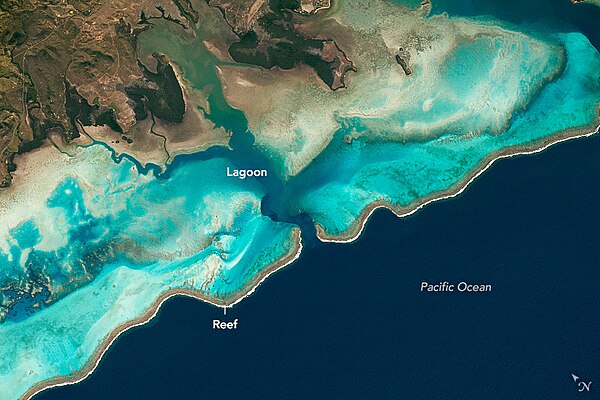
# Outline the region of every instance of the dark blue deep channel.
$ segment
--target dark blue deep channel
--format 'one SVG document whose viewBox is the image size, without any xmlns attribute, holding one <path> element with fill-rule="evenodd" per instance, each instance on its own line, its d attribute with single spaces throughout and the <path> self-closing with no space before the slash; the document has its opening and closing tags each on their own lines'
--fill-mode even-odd
<svg viewBox="0 0 600 400">
<path fill-rule="evenodd" d="M 557 145 L 539 154 L 498 161 L 457 198 L 431 204 L 411 217 L 399 219 L 383 209 L 374 214 L 361 238 L 352 244 L 323 244 L 310 241 L 298 262 L 271 277 L 253 294 L 223 316 L 222 310 L 196 300 L 180 297 L 169 300 L 151 323 L 125 332 L 107 352 L 94 373 L 80 384 L 50 389 L 36 396 L 34 400 L 211 399 L 600 399 L 600 135 Z M 434 11 L 466 15 L 492 14 L 517 24 L 535 24 L 553 14 L 562 19 L 550 22 L 583 30 L 597 47 L 600 39 L 600 9 L 570 4 L 568 0 L 496 1 L 439 0 Z M 421 282 L 437 283 L 441 281 L 491 284 L 491 293 L 421 293 Z M 240 327 L 234 331 L 213 331 L 212 319 L 232 320 L 238 318 Z M 265 200 L 275 218 L 291 217 L 277 214 L 277 197 Z M 577 383 L 592 381 L 590 393 L 579 393 Z M 280 193 L 280 182 L 269 181 L 269 191 Z M 244 143 L 238 143 L 236 156 L 244 160 Z M 581 378 L 574 383 L 571 373 Z"/>
<path fill-rule="evenodd" d="M 375 213 L 359 241 L 346 245 L 325 244 L 309 246 L 299 261 L 269 278 L 256 293 L 228 312 L 227 320 L 238 318 L 241 326 L 235 331 L 213 331 L 212 319 L 223 318 L 222 310 L 188 298 L 170 299 L 152 323 L 126 332 L 107 352 L 96 371 L 80 384 L 47 390 L 35 400 L 96 399 L 558 399 L 598 398 L 600 376 L 600 136 L 559 144 L 540 154 L 499 161 L 458 198 L 432 204 L 410 218 L 398 219 L 385 210 Z M 420 293 L 421 281 L 437 282 L 445 280 L 492 284 L 492 293 Z M 578 393 L 571 372 L 592 383 L 590 395 Z"/>
</svg>

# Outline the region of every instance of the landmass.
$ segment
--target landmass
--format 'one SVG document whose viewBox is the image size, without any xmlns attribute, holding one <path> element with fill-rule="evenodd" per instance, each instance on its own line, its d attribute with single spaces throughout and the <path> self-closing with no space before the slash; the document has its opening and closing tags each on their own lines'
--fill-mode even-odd
<svg viewBox="0 0 600 400">
<path fill-rule="evenodd" d="M 58 134 L 67 142 L 86 134 L 86 127 L 94 131 L 94 139 L 117 147 L 120 151 L 134 154 L 144 164 L 148 162 L 164 163 L 178 153 L 176 148 L 163 161 L 151 156 L 146 160 L 146 153 L 166 150 L 172 141 L 196 141 L 195 148 L 200 149 L 216 142 L 227 144 L 227 132 L 212 133 L 212 127 L 187 133 L 186 138 L 173 137 L 167 132 L 156 137 L 150 126 L 158 121 L 181 124 L 186 107 L 181 86 L 168 59 L 159 55 L 153 60 L 144 59 L 137 49 L 137 36 L 154 25 L 158 21 L 166 21 L 188 30 L 199 17 L 188 0 L 158 2 L 96 1 L 76 0 L 54 3 L 34 0 L 24 2 L 11 0 L 0 4 L 0 23 L 4 27 L 0 65 L 0 74 L 2 89 L 0 96 L 0 112 L 3 122 L 0 128 L 0 186 L 7 187 L 11 181 L 11 173 L 17 168 L 14 157 L 42 145 L 52 134 Z M 193 108 L 196 104 L 188 104 L 187 108 Z"/>
<path fill-rule="evenodd" d="M 600 6 L 600 0 L 571 0 L 574 4 L 581 3 L 588 3 L 598 5 Z"/>
<path fill-rule="evenodd" d="M 228 1 L 212 0 L 208 3 L 222 10 L 224 17 L 241 40 L 230 45 L 229 52 L 232 58 L 239 63 L 256 65 L 269 69 L 276 67 L 283 69 L 291 69 L 301 63 L 311 67 L 328 87 L 335 90 L 345 87 L 345 78 L 349 71 L 355 71 L 355 66 L 333 39 L 317 39 L 317 35 L 303 35 L 298 30 L 298 18 L 294 13 L 306 13 L 311 14 L 330 6 L 328 2 L 319 1 L 309 2 L 302 2 L 298 0 L 278 1 L 253 0 L 249 1 Z"/>
<path fill-rule="evenodd" d="M 321 241 L 347 242 L 358 238 L 371 212 L 382 206 L 403 217 L 431 202 L 456 195 L 499 158 L 539 151 L 560 141 L 598 133 L 600 97 L 600 54 L 584 33 L 532 26 L 433 14 L 430 2 L 287 0 L 188 0 L 140 1 L 134 6 L 121 0 L 46 2 L 34 0 L 3 2 L 0 6 L 0 22 L 3 29 L 0 69 L 0 297 L 0 400 L 28 399 L 44 388 L 79 381 L 92 372 L 105 350 L 124 330 L 148 321 L 167 298 L 181 293 L 221 307 L 230 307 L 253 292 L 262 281 L 300 256 L 302 236 L 316 234 Z M 228 171 L 262 171 L 242 179 Z"/>
</svg>

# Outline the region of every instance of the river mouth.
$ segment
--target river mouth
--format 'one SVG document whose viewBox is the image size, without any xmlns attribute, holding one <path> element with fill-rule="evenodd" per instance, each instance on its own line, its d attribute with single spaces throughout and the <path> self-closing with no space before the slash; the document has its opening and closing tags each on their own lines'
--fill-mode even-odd
<svg viewBox="0 0 600 400">
<path fill-rule="evenodd" d="M 231 105 L 223 88 L 230 85 L 222 68 L 231 66 L 229 62 L 220 62 L 202 42 L 204 31 L 199 31 L 192 44 L 198 49 L 191 64 L 185 47 L 169 46 L 165 51 L 175 63 L 182 65 L 183 76 L 194 77 L 191 86 L 196 90 L 208 91 L 208 105 L 202 110 L 207 118 L 218 127 L 223 127 L 231 134 L 228 147 L 216 146 L 195 154 L 177 156 L 163 173 L 157 174 L 160 179 L 168 179 L 172 170 L 190 162 L 221 158 L 232 164 L 231 168 L 269 171 L 267 175 L 255 179 L 265 192 L 261 202 L 261 212 L 274 221 L 285 222 L 300 226 L 307 241 L 315 239 L 315 224 L 329 232 L 326 237 L 344 236 L 352 224 L 351 218 L 360 219 L 361 212 L 372 203 L 388 203 L 410 208 L 421 197 L 430 197 L 429 191 L 440 192 L 447 189 L 441 186 L 428 189 L 413 180 L 399 190 L 406 191 L 400 197 L 379 188 L 366 189 L 378 193 L 365 200 L 359 200 L 360 205 L 347 205 L 342 195 L 336 199 L 348 215 L 331 216 L 336 211 L 321 209 L 316 203 L 327 199 L 323 194 L 345 185 L 355 186 L 350 191 L 356 191 L 357 180 L 364 169 L 385 162 L 390 165 L 378 171 L 382 174 L 406 174 L 408 180 L 413 171 L 398 168 L 399 159 L 413 157 L 415 163 L 435 163 L 442 157 L 454 157 L 451 142 L 456 139 L 454 132 L 436 137 L 417 140 L 391 141 L 380 138 L 361 137 L 363 131 L 371 129 L 369 123 L 357 118 L 336 117 L 337 128 L 326 146 L 300 172 L 289 175 L 284 166 L 285 158 L 295 152 L 279 153 L 255 138 L 262 132 L 251 132 L 249 120 L 245 113 Z M 572 5 L 567 2 L 552 4 L 552 13 L 544 9 L 539 1 L 532 3 L 514 2 L 514 7 L 478 2 L 433 2 L 432 18 L 438 18 L 442 12 L 453 16 L 476 16 L 489 14 L 509 21 L 506 26 L 552 42 L 555 31 L 566 31 L 575 24 L 588 34 L 592 24 L 593 16 L 584 17 L 586 13 L 597 15 L 600 10 L 586 5 Z M 512 143 L 508 140 L 493 142 L 495 131 L 491 137 L 472 138 L 473 146 L 490 147 L 484 152 L 459 162 L 468 166 L 452 177 L 441 170 L 433 173 L 443 175 L 443 179 L 458 182 L 465 179 L 489 154 L 499 152 L 502 146 L 528 146 L 527 141 L 534 142 L 541 139 L 533 137 Z M 144 33 L 143 52 L 150 54 L 165 48 L 163 27 L 159 25 Z M 431 147 L 432 151 L 447 152 L 435 158 L 419 158 L 413 155 L 421 148 Z M 520 110 L 513 114 L 503 133 L 527 118 L 526 112 Z M 525 103 L 528 109 L 537 102 L 543 109 L 545 100 L 535 94 Z M 492 44 L 484 43 L 482 47 L 464 48 L 466 52 L 483 51 Z M 580 119 L 591 127 L 594 112 Z M 559 21 L 547 15 L 560 12 L 566 16 Z M 592 43 L 597 43 L 600 38 L 597 32 L 588 35 Z M 549 126 L 547 131 L 569 129 L 565 126 Z M 226 176 L 226 171 L 214 171 L 225 179 L 236 179 Z M 388 180 L 374 186 L 400 184 Z M 358 83 L 353 75 L 349 82 Z M 347 196 L 352 201 L 353 194 Z"/>
<path fill-rule="evenodd" d="M 332 91 L 317 84 L 307 70 L 264 70 L 217 60 L 204 43 L 201 35 L 172 46 L 162 24 L 143 33 L 145 52 L 163 51 L 181 70 L 190 90 L 205 97 L 197 109 L 214 127 L 228 133 L 228 141 L 195 153 L 176 155 L 166 166 L 140 162 L 128 154 L 117 155 L 108 143 L 97 141 L 82 150 L 81 159 L 62 158 L 55 170 L 40 162 L 58 183 L 42 198 L 45 188 L 34 181 L 35 195 L 25 199 L 14 212 L 35 214 L 46 243 L 44 256 L 55 257 L 65 264 L 83 257 L 94 264 L 95 277 L 41 311 L 37 315 L 8 322 L 0 332 L 19 341 L 9 350 L 0 348 L 0 360 L 21 360 L 23 352 L 34 355 L 24 360 L 42 371 L 22 385 L 52 377 L 66 377 L 94 360 L 98 343 L 147 313 L 165 293 L 189 293 L 218 307 L 230 306 L 251 293 L 267 276 L 298 258 L 303 245 L 315 249 L 329 246 L 321 241 L 350 242 L 359 236 L 369 215 L 377 208 L 385 207 L 404 217 L 433 201 L 457 195 L 497 158 L 539 151 L 556 142 L 589 134 L 597 128 L 600 93 L 600 55 L 583 33 L 554 31 L 555 27 L 455 18 L 437 14 L 432 17 L 460 39 L 448 40 L 442 35 L 418 36 L 409 75 L 393 58 L 403 39 L 392 24 L 377 38 L 377 69 L 360 62 L 348 81 L 348 88 Z M 49 325 L 67 328 L 51 332 L 59 365 L 36 361 L 35 353 L 48 354 L 36 336 L 47 321 Z M 226 79 L 233 70 L 249 79 L 242 82 L 252 107 L 233 106 L 231 88 L 237 83 Z M 269 132 L 255 120 L 263 104 L 272 103 L 276 118 L 262 120 L 276 127 Z M 363 13 L 341 7 L 342 21 L 362 21 Z M 253 80 L 257 74 L 267 75 L 268 99 L 252 95 L 266 89 Z M 266 171 L 258 177 L 228 176 L 232 169 Z M 355 54 L 363 62 L 373 55 L 369 42 Z M 59 262 L 51 278 L 73 281 L 61 271 Z M 277 118 L 299 124 L 311 133 L 280 124 Z M 117 321 L 105 316 L 111 310 L 124 310 Z M 430 29 L 428 18 L 414 26 Z M 87 253 L 73 258 L 79 247 Z M 32 336 L 18 334 L 24 326 Z M 388 10 L 386 1 L 377 10 Z M 414 136 L 422 128 L 426 135 Z"/>
</svg>

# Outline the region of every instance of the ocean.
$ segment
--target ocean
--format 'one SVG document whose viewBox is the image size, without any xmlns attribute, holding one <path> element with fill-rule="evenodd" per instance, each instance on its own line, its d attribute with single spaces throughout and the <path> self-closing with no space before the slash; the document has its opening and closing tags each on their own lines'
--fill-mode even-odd
<svg viewBox="0 0 600 400">
<path fill-rule="evenodd" d="M 458 197 L 431 204 L 410 217 L 398 219 L 388 211 L 378 210 L 370 219 L 362 236 L 352 244 L 325 244 L 309 239 L 299 261 L 269 277 L 254 294 L 223 315 L 223 310 L 182 296 L 166 302 L 153 322 L 125 332 L 107 351 L 95 372 L 79 384 L 50 389 L 35 396 L 35 400 L 70 399 L 323 399 L 547 399 L 594 398 L 600 373 L 600 329 L 598 291 L 600 283 L 600 135 L 558 144 L 538 154 L 499 160 Z M 584 32 L 599 47 L 600 8 L 569 4 L 568 0 L 512 2 L 440 1 L 433 12 L 447 11 L 453 15 L 490 14 L 517 24 L 535 25 L 555 14 L 552 23 Z M 493 291 L 477 293 L 422 293 L 422 282 L 437 283 L 445 281 L 490 284 Z M 213 330 L 212 320 L 239 321 L 239 329 L 230 331 Z M 593 382 L 590 393 L 578 393 L 580 381 Z"/>
<path fill-rule="evenodd" d="M 599 312 L 600 258 L 598 211 L 600 204 L 600 136 L 566 142 L 535 155 L 499 160 L 458 198 L 433 203 L 412 216 L 400 220 L 384 209 L 373 214 L 362 237 L 352 244 L 312 244 L 297 262 L 269 278 L 255 293 L 224 315 L 221 309 L 189 298 L 171 298 L 151 323 L 124 333 L 104 356 L 96 371 L 80 384 L 50 389 L 36 396 L 35 400 L 167 398 L 186 399 L 328 398 L 425 399 L 491 398 L 552 399 L 582 398 L 570 374 L 592 382 L 600 376 Z M 492 293 L 421 293 L 421 281 L 436 283 L 442 281 L 492 284 Z M 239 328 L 234 331 L 213 331 L 212 319 L 232 320 L 239 319 Z"/>
</svg>

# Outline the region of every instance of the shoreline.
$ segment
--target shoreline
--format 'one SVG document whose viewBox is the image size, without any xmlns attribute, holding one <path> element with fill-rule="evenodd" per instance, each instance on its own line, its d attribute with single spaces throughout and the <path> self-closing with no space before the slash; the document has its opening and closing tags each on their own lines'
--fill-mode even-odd
<svg viewBox="0 0 600 400">
<path fill-rule="evenodd" d="M 126 322 L 117 327 L 105 337 L 82 368 L 72 375 L 52 378 L 36 383 L 21 396 L 19 400 L 29 400 L 37 394 L 50 388 L 74 384 L 81 382 L 94 372 L 106 352 L 119 336 L 130 329 L 146 324 L 158 314 L 163 303 L 175 296 L 181 296 L 193 298 L 223 309 L 231 308 L 254 293 L 259 286 L 272 274 L 291 264 L 300 257 L 303 248 L 300 228 L 295 228 L 291 234 L 295 244 L 290 252 L 279 260 L 266 267 L 252 279 L 247 282 L 237 293 L 233 293 L 221 299 L 214 298 L 189 289 L 171 289 L 161 293 L 141 316 Z M 589 131 L 589 127 L 560 134 L 553 139 L 534 142 L 524 146 L 509 148 L 486 157 L 468 174 L 449 189 L 435 193 L 427 197 L 403 207 L 399 207 L 384 201 L 376 201 L 366 206 L 352 224 L 349 229 L 338 235 L 328 235 L 319 224 L 315 224 L 317 237 L 321 242 L 344 243 L 349 243 L 358 239 L 364 230 L 369 219 L 376 210 L 382 208 L 388 209 L 399 218 L 405 217 L 413 214 L 432 202 L 453 198 L 464 192 L 469 185 L 489 168 L 498 160 L 520 155 L 526 155 L 539 153 L 556 144 L 570 140 L 588 137 L 600 133 L 600 124 L 595 130 Z"/>
<path fill-rule="evenodd" d="M 231 308 L 254 293 L 259 286 L 272 274 L 290 265 L 299 258 L 303 248 L 300 228 L 293 228 L 291 236 L 294 241 L 294 245 L 289 253 L 277 261 L 267 266 L 258 274 L 244 285 L 241 290 L 222 299 L 215 299 L 190 289 L 170 289 L 160 294 L 143 314 L 118 326 L 107 335 L 94 351 L 84 366 L 72 375 L 50 378 L 35 384 L 19 397 L 19 400 L 29 400 L 39 393 L 50 388 L 76 384 L 84 380 L 95 371 L 106 352 L 117 339 L 124 333 L 133 328 L 144 325 L 156 317 L 163 304 L 172 297 L 180 296 L 193 298 L 223 309 Z"/>
<path fill-rule="evenodd" d="M 593 136 L 600 133 L 600 125 L 596 125 L 595 130 L 591 124 L 589 127 L 570 131 L 564 131 L 557 133 L 555 139 L 535 141 L 529 144 L 502 149 L 483 158 L 477 166 L 468 174 L 447 190 L 440 191 L 420 199 L 403 207 L 392 204 L 383 200 L 377 200 L 364 207 L 355 220 L 346 231 L 336 235 L 327 234 L 321 225 L 315 224 L 317 238 L 324 243 L 350 243 L 359 238 L 372 214 L 378 209 L 383 208 L 390 211 L 400 218 L 412 215 L 427 205 L 434 202 L 453 198 L 464 192 L 470 184 L 491 167 L 497 160 L 510 158 L 515 156 L 537 154 L 552 146 L 566 141 Z M 597 109 L 596 124 L 600 119 L 600 105 Z M 589 129 L 594 129 L 590 132 Z"/>
<path fill-rule="evenodd" d="M 167 290 L 159 295 L 142 315 L 118 326 L 104 338 L 81 369 L 77 371 L 72 375 L 50 378 L 35 384 L 19 397 L 20 400 L 29 400 L 37 394 L 49 388 L 75 384 L 81 382 L 94 372 L 106 352 L 119 336 L 130 329 L 146 324 L 157 315 L 163 303 L 175 296 L 181 296 L 190 297 L 224 309 L 232 307 L 253 294 L 256 290 L 270 275 L 291 264 L 300 257 L 303 248 L 300 228 L 294 228 L 291 234 L 294 244 L 291 250 L 285 256 L 262 269 L 255 277 L 247 282 L 241 289 L 222 298 L 216 299 L 193 290 L 180 288 Z M 440 191 L 418 200 L 403 208 L 381 200 L 375 201 L 364 207 L 350 227 L 339 235 L 328 235 L 320 225 L 315 224 L 317 238 L 322 242 L 345 243 L 353 242 L 360 237 L 370 217 L 377 209 L 382 208 L 388 209 L 400 218 L 412 215 L 430 203 L 459 196 L 476 179 L 486 171 L 498 160 L 515 156 L 539 153 L 554 145 L 565 141 L 592 136 L 600 132 L 600 124 L 595 127 L 591 124 L 584 128 L 569 131 L 565 130 L 556 134 L 554 138 L 550 137 L 543 138 L 525 145 L 502 149 L 483 158 L 473 170 L 447 190 Z M 600 121 L 600 107 L 598 107 L 595 124 Z"/>
</svg>

